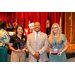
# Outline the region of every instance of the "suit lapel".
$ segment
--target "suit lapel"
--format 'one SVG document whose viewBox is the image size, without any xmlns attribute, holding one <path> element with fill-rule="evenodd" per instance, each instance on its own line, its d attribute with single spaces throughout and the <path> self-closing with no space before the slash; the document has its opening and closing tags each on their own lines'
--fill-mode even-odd
<svg viewBox="0 0 75 75">
<path fill-rule="evenodd" d="M 36 46 L 35 36 L 35 33 L 33 31 L 33 41 Z"/>
</svg>

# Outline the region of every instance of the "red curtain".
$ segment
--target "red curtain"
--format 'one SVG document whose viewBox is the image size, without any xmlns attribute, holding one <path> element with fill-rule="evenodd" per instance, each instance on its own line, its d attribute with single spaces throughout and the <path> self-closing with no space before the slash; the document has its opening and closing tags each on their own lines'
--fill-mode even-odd
<svg viewBox="0 0 75 75">
<path fill-rule="evenodd" d="M 5 12 L 5 19 L 7 25 L 7 12 Z"/>
<path fill-rule="evenodd" d="M 45 33 L 46 31 L 46 12 L 41 12 L 41 31 Z"/>
<path fill-rule="evenodd" d="M 33 12 L 30 12 L 30 23 L 34 22 L 33 21 Z"/>
<path fill-rule="evenodd" d="M 59 25 L 60 17 L 60 13 L 58 11 L 57 13 L 56 21 Z"/>
<path fill-rule="evenodd" d="M 65 26 L 65 12 L 0 12 L 0 20 L 5 20 L 7 24 L 7 20 L 8 22 L 12 22 L 12 23 L 17 21 L 21 25 L 23 23 L 23 25 L 25 28 L 28 28 L 28 24 L 29 24 L 29 16 L 30 16 L 30 23 L 35 22 L 37 21 L 41 23 L 41 31 L 43 31 L 45 33 L 46 30 L 46 25 L 47 23 L 46 23 L 47 22 L 47 19 L 49 15 L 50 25 L 52 25 L 53 23 L 58 23 L 60 25 L 59 21 L 60 21 L 60 14 L 62 16 L 62 29 L 64 34 L 64 26 Z M 62 15 L 61 14 L 62 14 Z"/>
<path fill-rule="evenodd" d="M 29 12 L 25 12 L 25 28 L 28 28 L 29 20 Z"/>
<path fill-rule="evenodd" d="M 21 12 L 18 12 L 18 24 L 21 24 Z"/>
<path fill-rule="evenodd" d="M 21 25 L 25 26 L 24 25 L 24 12 L 21 12 Z"/>
<path fill-rule="evenodd" d="M 37 20 L 35 21 L 41 22 L 41 12 L 37 12 Z"/>
</svg>

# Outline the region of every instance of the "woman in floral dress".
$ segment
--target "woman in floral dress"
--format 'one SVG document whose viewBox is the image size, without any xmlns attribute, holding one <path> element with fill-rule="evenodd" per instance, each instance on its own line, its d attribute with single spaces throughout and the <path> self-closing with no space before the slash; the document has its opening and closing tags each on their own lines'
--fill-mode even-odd
<svg viewBox="0 0 75 75">
<path fill-rule="evenodd" d="M 7 62 L 7 54 L 9 41 L 9 37 L 8 34 L 5 29 L 6 27 L 6 26 L 5 22 L 1 21 L 0 22 L 0 62 Z"/>
</svg>

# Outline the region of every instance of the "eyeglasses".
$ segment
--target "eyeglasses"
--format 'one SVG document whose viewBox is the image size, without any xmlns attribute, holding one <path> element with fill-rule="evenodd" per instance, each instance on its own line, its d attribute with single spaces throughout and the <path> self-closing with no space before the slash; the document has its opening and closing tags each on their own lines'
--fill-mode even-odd
<svg viewBox="0 0 75 75">
<path fill-rule="evenodd" d="M 57 29 L 59 27 L 52 27 L 52 29 Z"/>
</svg>

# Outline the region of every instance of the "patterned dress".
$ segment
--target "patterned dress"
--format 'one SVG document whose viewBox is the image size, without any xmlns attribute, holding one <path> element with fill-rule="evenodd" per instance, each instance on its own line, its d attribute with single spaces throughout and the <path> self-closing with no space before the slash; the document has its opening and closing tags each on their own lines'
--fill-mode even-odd
<svg viewBox="0 0 75 75">
<path fill-rule="evenodd" d="M 49 54 L 49 62 L 67 62 L 66 53 L 64 52 L 60 55 L 62 56 L 52 55 Z M 59 48 L 60 46 L 59 51 L 60 53 L 64 48 L 64 43 L 67 39 L 64 34 L 61 34 L 61 44 L 57 43 L 57 40 L 55 36 L 52 42 L 52 46 L 55 45 L 55 41 L 56 39 L 56 44 Z M 52 53 L 53 52 L 53 48 L 51 48 Z"/>
<path fill-rule="evenodd" d="M 7 54 L 9 42 L 9 37 L 7 33 L 4 29 L 1 29 L 0 32 L 0 62 L 6 62 L 7 60 Z"/>
</svg>

